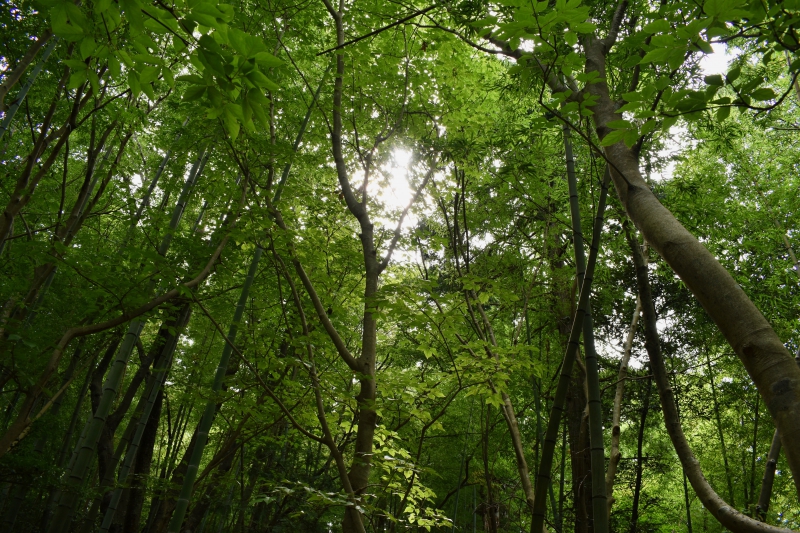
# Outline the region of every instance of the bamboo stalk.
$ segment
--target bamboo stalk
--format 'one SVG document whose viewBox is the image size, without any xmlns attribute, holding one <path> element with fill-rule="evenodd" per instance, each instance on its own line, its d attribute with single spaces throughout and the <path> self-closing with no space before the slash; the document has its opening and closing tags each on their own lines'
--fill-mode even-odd
<svg viewBox="0 0 800 533">
<path fill-rule="evenodd" d="M 52 37 L 52 40 L 43 53 L 39 61 L 20 90 L 15 100 L 6 112 L 0 127 L 0 141 L 10 125 L 27 94 L 43 68 L 44 65 L 59 41 L 58 37 Z M 0 100 L 0 107 L 2 103 Z"/>
<path fill-rule="evenodd" d="M 118 486 L 113 492 L 111 499 L 104 515 L 100 530 L 103 533 L 107 532 L 110 528 L 123 492 L 123 488 L 129 483 L 128 476 L 138 451 L 141 440 L 157 398 L 165 379 L 177 346 L 179 335 L 179 333 L 171 334 L 168 342 L 162 349 L 162 355 L 161 359 L 164 363 L 162 367 L 158 369 L 152 378 L 143 408 L 137 422 L 135 432 L 128 446 L 118 478 Z M 188 321 L 191 310 L 190 304 L 186 303 L 180 312 L 177 322 L 178 328 L 184 328 Z"/>
<path fill-rule="evenodd" d="M 66 533 L 70 526 L 74 509 L 77 503 L 81 486 L 94 456 L 100 436 L 122 380 L 128 360 L 145 322 L 141 320 L 134 320 L 130 325 L 104 383 L 102 396 L 98 408 L 87 423 L 86 436 L 73 466 L 66 475 L 67 487 L 61 497 L 48 533 Z M 158 249 L 159 255 L 165 256 L 169 248 L 173 235 L 179 224 L 192 191 L 206 157 L 205 151 L 198 159 L 184 185 L 174 209 L 168 230 L 164 236 Z M 155 289 L 156 281 L 152 280 L 147 290 L 148 294 Z"/>
<path fill-rule="evenodd" d="M 594 339 L 591 306 L 591 299 L 588 297 L 585 307 L 585 313 L 583 321 L 583 330 L 588 398 L 590 449 L 591 471 L 592 515 L 593 529 L 595 533 L 608 533 L 608 511 L 605 476 L 605 459 L 603 433 L 602 408 L 600 393 L 598 359 Z M 586 262 L 583 238 L 573 154 L 569 128 L 565 126 L 563 135 L 570 197 L 570 208 L 574 236 L 573 240 L 576 262 L 578 285 L 582 287 L 586 273 Z"/>
<path fill-rule="evenodd" d="M 531 533 L 538 533 L 543 531 L 547 507 L 547 489 L 550 484 L 555 447 L 573 366 L 578 348 L 586 309 L 589 299 L 603 225 L 603 215 L 605 210 L 608 187 L 610 179 L 610 171 L 607 167 L 597 208 L 589 257 L 583 283 L 581 287 L 578 307 L 572 326 L 567 349 L 564 358 L 543 444 L 542 456 L 537 477 Z"/>
<path fill-rule="evenodd" d="M 226 342 L 222 352 L 212 385 L 212 396 L 207 403 L 202 417 L 197 429 L 197 439 L 191 455 L 176 506 L 168 527 L 169 533 L 180 533 L 180 529 L 190 502 L 195 480 L 204 449 L 207 442 L 208 434 L 216 414 L 217 406 L 215 395 L 221 390 L 232 351 L 232 345 Z M 233 320 L 229 328 L 228 338 L 232 344 L 235 340 L 238 329 L 263 250 L 257 246 L 235 310 Z"/>
</svg>

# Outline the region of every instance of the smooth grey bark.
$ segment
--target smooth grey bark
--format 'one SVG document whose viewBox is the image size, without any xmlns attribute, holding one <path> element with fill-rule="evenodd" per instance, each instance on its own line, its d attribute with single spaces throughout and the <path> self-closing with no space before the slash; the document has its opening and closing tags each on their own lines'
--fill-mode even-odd
<svg viewBox="0 0 800 533">
<path fill-rule="evenodd" d="M 127 507 L 122 521 L 124 533 L 141 533 L 141 518 L 145 497 L 146 478 L 150 473 L 155 446 L 162 409 L 164 394 L 161 388 L 146 425 L 144 434 L 140 442 L 141 450 L 136 459 Z"/>
<path fill-rule="evenodd" d="M 705 508 L 725 527 L 737 533 L 789 533 L 790 530 L 765 524 L 745 515 L 726 503 L 713 489 L 704 476 L 698 460 L 695 457 L 683 432 L 673 393 L 661 351 L 659 334 L 657 328 L 657 320 L 648 275 L 648 270 L 637 242 L 628 232 L 627 237 L 632 253 L 636 270 L 637 287 L 643 308 L 642 314 L 645 331 L 645 347 L 650 360 L 651 369 L 658 391 L 667 432 L 692 487 Z"/>
<path fill-rule="evenodd" d="M 645 180 L 640 168 L 638 150 L 621 141 L 603 148 L 605 157 L 613 169 L 612 178 L 620 200 L 627 214 L 647 241 L 683 281 L 715 323 L 737 355 L 755 384 L 779 431 L 797 492 L 800 498 L 800 446 L 793 445 L 800 441 L 800 369 L 795 364 L 791 354 L 766 319 L 731 275 L 697 238 L 693 236 L 657 198 Z M 595 35 L 587 35 L 580 40 L 587 74 L 597 73 L 595 81 L 578 90 L 578 94 L 591 95 L 595 101 L 590 107 L 595 131 L 601 140 L 613 130 L 608 124 L 623 119 L 608 80 L 619 79 L 607 72 L 606 56 L 615 44 L 618 34 L 618 26 L 605 38 Z M 534 53 L 530 63 L 542 72 L 545 82 L 554 93 L 569 90 L 558 78 L 551 68 Z M 501 48 L 502 53 L 521 60 L 523 51 L 511 49 L 508 43 L 489 35 L 487 39 Z M 617 26 L 624 17 L 628 2 L 618 4 L 619 16 L 614 17 Z"/>
</svg>

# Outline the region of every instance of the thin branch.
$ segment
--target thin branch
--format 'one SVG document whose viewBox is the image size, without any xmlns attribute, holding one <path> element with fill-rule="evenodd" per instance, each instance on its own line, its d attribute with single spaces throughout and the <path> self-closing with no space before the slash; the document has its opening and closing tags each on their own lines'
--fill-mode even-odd
<svg viewBox="0 0 800 533">
<path fill-rule="evenodd" d="M 430 11 L 439 6 L 435 4 L 431 6 L 415 12 L 408 16 L 394 22 L 388 25 L 375 30 L 369 33 L 356 38 L 339 45 L 320 52 L 315 55 L 319 56 L 340 49 L 385 31 Z M 327 0 L 323 0 L 331 13 L 332 15 L 334 13 L 333 8 L 328 2 Z"/>
<path fill-rule="evenodd" d="M 436 169 L 436 159 L 435 157 L 433 163 L 423 179 L 421 184 L 408 204 L 404 209 L 399 219 L 391 242 L 387 251 L 386 255 L 379 265 L 379 271 L 383 271 L 388 265 L 392 255 L 401 236 L 402 224 L 410 209 L 417 201 L 426 187 L 429 181 L 433 175 Z"/>
<path fill-rule="evenodd" d="M 323 439 L 311 433 L 300 425 L 294 417 L 291 412 L 264 381 L 256 369 L 228 337 L 215 319 L 211 315 L 198 299 L 194 298 L 194 293 L 192 293 L 195 302 L 214 326 L 225 341 L 239 357 L 252 373 L 264 390 L 276 403 L 295 428 L 309 438 L 321 444 L 326 444 Z"/>
</svg>

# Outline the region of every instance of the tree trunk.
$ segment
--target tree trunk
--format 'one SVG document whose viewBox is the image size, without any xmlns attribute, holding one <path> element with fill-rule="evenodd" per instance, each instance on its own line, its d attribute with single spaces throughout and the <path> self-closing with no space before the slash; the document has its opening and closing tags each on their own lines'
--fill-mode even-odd
<svg viewBox="0 0 800 533">
<path fill-rule="evenodd" d="M 765 471 L 763 478 L 759 497 L 756 509 L 757 515 L 760 520 L 766 522 L 767 518 L 778 458 L 779 458 L 781 446 L 781 442 L 777 429 L 774 434 L 768 455 Z"/>
<path fill-rule="evenodd" d="M 29 46 L 27 51 L 15 66 L 13 70 L 7 75 L 0 86 L 0 110 L 6 111 L 6 107 L 4 103 L 6 95 L 21 78 L 24 73 L 32 63 L 39 51 L 53 36 L 52 32 L 48 29 L 43 32 L 41 36 Z"/>
<path fill-rule="evenodd" d="M 636 533 L 638 524 L 639 512 L 639 505 L 641 492 L 643 469 L 643 445 L 647 416 L 649 411 L 650 395 L 652 383 L 652 378 L 648 378 L 643 403 L 637 442 L 637 449 L 634 491 L 631 518 L 630 533 Z"/>
<path fill-rule="evenodd" d="M 621 431 L 620 424 L 623 395 L 628 373 L 628 367 L 634 338 L 641 310 L 641 301 L 637 296 L 635 310 L 624 346 L 623 356 L 620 361 L 613 407 L 612 422 L 611 448 L 608 468 L 606 474 L 606 480 L 608 500 L 608 510 L 609 516 L 615 500 L 613 496 L 613 488 L 618 464 L 621 458 L 620 445 L 620 437 Z"/>
<path fill-rule="evenodd" d="M 123 517 L 124 528 L 122 533 L 141 533 L 141 517 L 145 496 L 145 490 L 150 472 L 163 401 L 163 390 L 160 389 L 156 400 L 146 424 L 140 443 L 140 451 L 136 459 L 127 507 Z"/>
<path fill-rule="evenodd" d="M 210 429 L 217 411 L 216 400 L 212 398 L 208 402 L 196 432 L 196 439 L 182 484 L 182 488 L 172 517 L 169 524 L 169 533 L 180 533 L 184 518 L 190 502 L 195 480 Z M 263 250 L 261 247 L 257 247 L 238 301 L 228 335 L 228 342 L 225 343 L 215 375 L 212 387 L 212 395 L 217 393 L 221 390 L 233 348 L 230 343 L 235 342 L 238 329 L 244 310 Z"/>
<path fill-rule="evenodd" d="M 73 466 L 68 474 L 66 491 L 63 493 L 48 533 L 65 533 L 71 523 L 72 513 L 78 498 L 80 489 L 102 433 L 134 345 L 144 324 L 143 320 L 134 320 L 130 325 L 103 386 L 102 396 L 88 428 L 84 442 Z M 199 160 L 185 183 L 174 209 L 171 221 L 158 249 L 159 255 L 164 256 L 169 248 L 173 235 L 179 224 L 196 179 L 199 173 Z M 148 295 L 155 287 L 155 280 L 150 283 L 147 291 Z"/>
<path fill-rule="evenodd" d="M 104 532 L 109 530 L 120 500 L 123 495 L 123 487 L 128 485 L 128 474 L 135 465 L 139 465 L 136 461 L 141 442 L 147 432 L 151 413 L 162 391 L 162 386 L 171 365 L 180 335 L 188 323 L 191 313 L 190 303 L 185 303 L 175 318 L 165 320 L 147 361 L 155 360 L 155 373 L 150 377 L 141 399 L 142 407 L 137 408 L 130 425 L 132 436 L 122 438 L 113 462 L 115 467 L 123 451 L 127 448 L 122 466 L 120 470 L 118 483 L 122 486 L 116 488 L 110 496 L 107 505 L 104 509 L 105 514 L 100 531 Z M 122 420 L 117 415 L 124 405 L 125 401 L 114 414 L 114 427 Z M 139 388 L 134 379 L 129 389 Z M 114 485 L 113 480 L 105 486 Z M 147 367 L 143 364 L 139 370 Z M 152 456 L 152 449 L 147 452 Z"/>
<path fill-rule="evenodd" d="M 733 278 L 717 260 L 658 200 L 642 177 L 637 154 L 621 141 L 605 148 L 605 153 L 613 167 L 612 177 L 622 205 L 646 240 L 670 266 L 692 292 L 717 325 L 746 368 L 779 430 L 797 492 L 800 497 L 800 447 L 793 444 L 800 441 L 800 371 L 789 352 L 768 322 Z M 592 108 L 596 131 L 601 139 L 611 131 L 609 122 L 623 119 L 609 93 L 605 61 L 606 45 L 601 39 L 590 38 L 586 46 L 586 71 L 599 73 L 598 82 L 587 85 L 587 91 L 598 99 Z"/>
<path fill-rule="evenodd" d="M 636 269 L 637 285 L 643 308 L 642 312 L 645 329 L 645 347 L 649 357 L 651 369 L 659 394 L 667 432 L 682 464 L 685 473 L 704 507 L 725 527 L 737 533 L 789 533 L 786 529 L 770 526 L 757 521 L 741 513 L 724 502 L 707 482 L 683 432 L 665 365 L 662 357 L 656 317 L 648 276 L 648 270 L 636 240 L 628 232 L 627 236 L 632 252 Z"/>
<path fill-rule="evenodd" d="M 572 326 L 567 349 L 562 364 L 557 387 L 548 423 L 536 485 L 531 533 L 540 533 L 543 529 L 546 516 L 548 486 L 551 482 L 551 477 L 554 453 L 562 413 L 582 330 L 586 309 L 588 305 L 603 225 L 603 217 L 605 212 L 607 189 L 610 178 L 608 168 L 606 170 L 596 213 L 590 250 L 584 281 L 581 287 L 578 306 Z"/>
<path fill-rule="evenodd" d="M 57 44 L 59 38 L 53 38 L 51 33 L 47 31 L 42 38 L 33 43 L 21 61 L 14 70 L 4 81 L 0 89 L 0 110 L 5 110 L 5 115 L 0 126 L 0 141 L 9 128 L 18 110 L 41 71 L 44 65 Z M 34 58 L 40 47 L 52 38 L 52 41 L 43 53 L 39 61 L 20 90 L 12 105 L 6 110 L 4 100 L 10 88 L 17 83 L 24 71 Z"/>
<path fill-rule="evenodd" d="M 591 299 L 586 304 L 583 326 L 583 332 L 585 355 L 590 453 L 590 470 L 592 521 L 592 530 L 598 533 L 608 533 L 608 510 L 605 477 L 605 455 L 604 450 L 602 404 L 600 394 L 598 359 L 594 339 Z M 582 286 L 586 272 L 586 262 L 578 195 L 572 147 L 570 139 L 569 128 L 564 127 L 564 141 L 570 197 L 570 208 L 573 230 L 573 238 L 578 286 Z"/>
<path fill-rule="evenodd" d="M 732 475 L 729 464 L 727 450 L 725 443 L 723 430 L 715 382 L 709 354 L 706 349 L 706 360 L 714 412 L 718 435 L 720 440 L 720 449 L 723 461 L 728 491 L 729 502 L 732 507 L 736 508 Z"/>
</svg>

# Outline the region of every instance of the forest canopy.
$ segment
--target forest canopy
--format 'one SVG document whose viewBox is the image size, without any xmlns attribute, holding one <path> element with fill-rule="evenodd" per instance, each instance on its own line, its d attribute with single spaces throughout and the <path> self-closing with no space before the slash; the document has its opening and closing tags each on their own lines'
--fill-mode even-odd
<svg viewBox="0 0 800 533">
<path fill-rule="evenodd" d="M 447 1 L 432 3 L 409 0 L 10 0 L 0 17 L 0 531 L 54 533 L 345 532 L 454 531 L 577 533 L 707 531 L 778 533 L 800 528 L 800 180 L 800 1 Z"/>
</svg>

